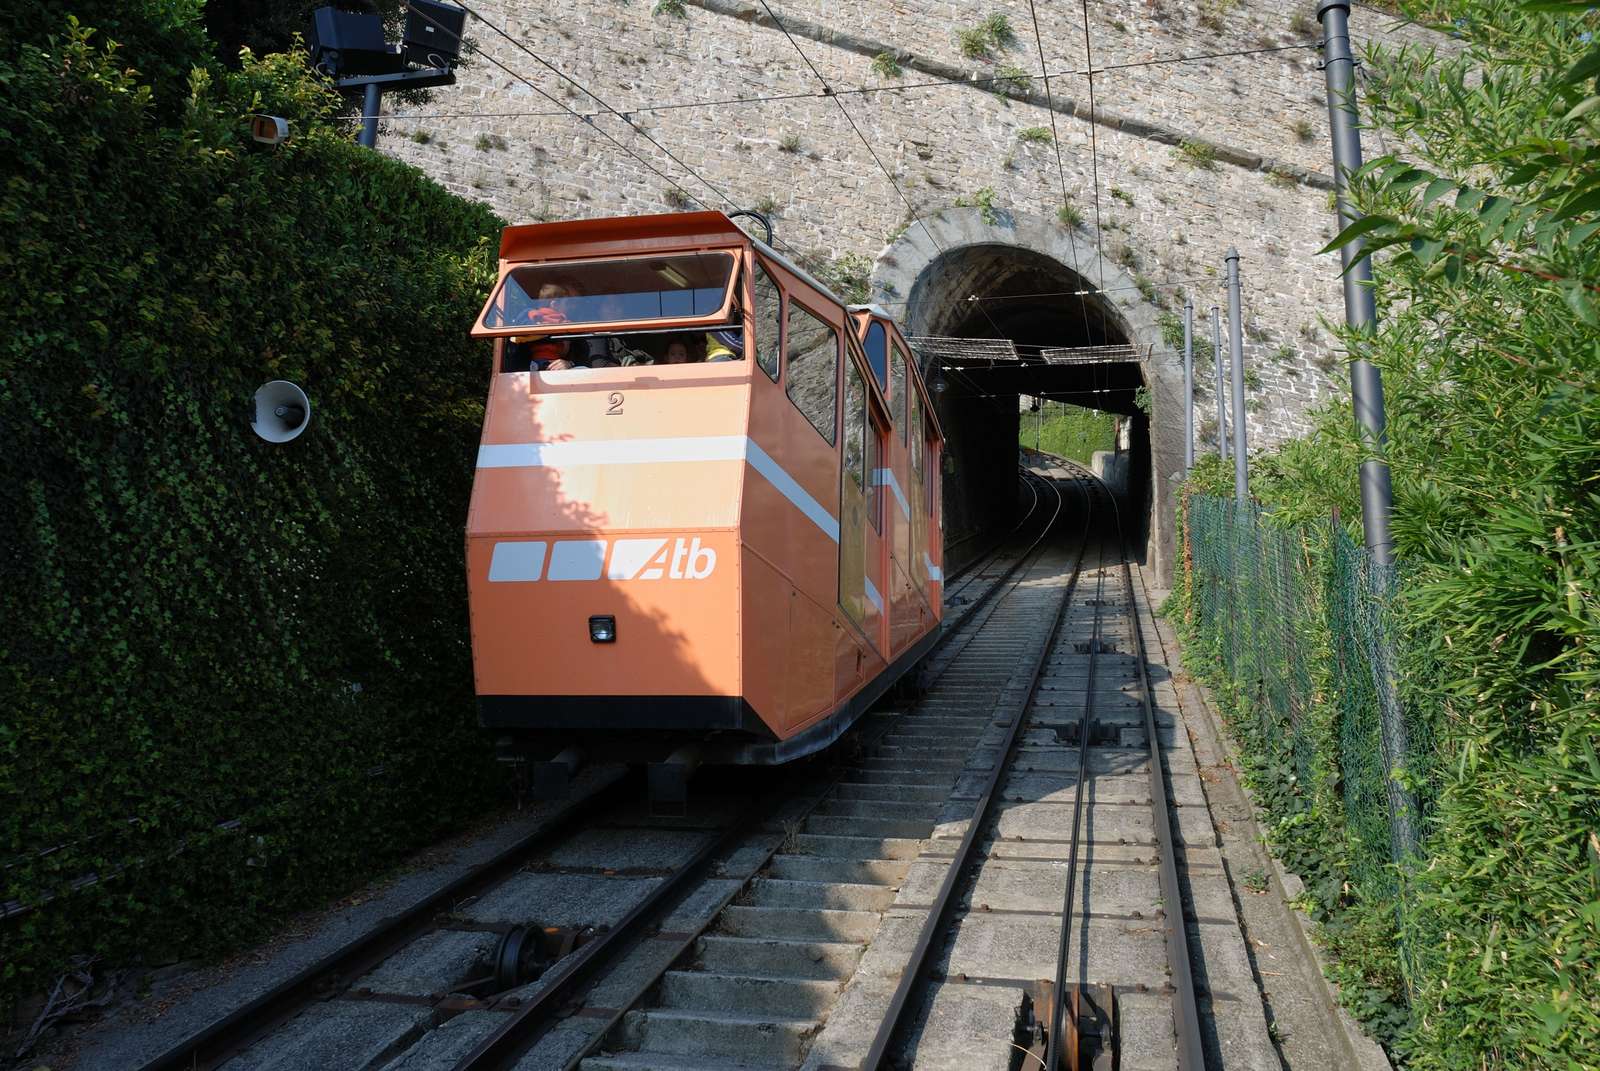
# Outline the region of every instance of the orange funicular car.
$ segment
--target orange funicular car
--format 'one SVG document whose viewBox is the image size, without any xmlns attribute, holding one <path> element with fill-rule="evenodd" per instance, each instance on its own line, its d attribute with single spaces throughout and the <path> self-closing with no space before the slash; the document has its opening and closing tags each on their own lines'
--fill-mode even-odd
<svg viewBox="0 0 1600 1071">
<path fill-rule="evenodd" d="M 557 751 L 570 770 L 578 753 L 637 762 L 776 764 L 827 746 L 932 647 L 941 619 L 942 544 L 938 494 L 941 435 L 919 371 L 894 321 L 875 307 L 849 308 L 810 275 L 716 211 L 510 227 L 502 235 L 499 279 L 472 333 L 495 340 L 495 361 L 466 528 L 475 679 L 481 722 L 515 752 L 535 759 Z"/>
</svg>

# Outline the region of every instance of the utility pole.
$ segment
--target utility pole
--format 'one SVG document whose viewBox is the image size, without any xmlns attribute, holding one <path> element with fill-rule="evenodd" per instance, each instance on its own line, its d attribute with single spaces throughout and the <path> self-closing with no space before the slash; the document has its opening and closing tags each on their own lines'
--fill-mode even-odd
<svg viewBox="0 0 1600 1071">
<path fill-rule="evenodd" d="M 1360 472 L 1364 541 L 1385 587 L 1392 580 L 1393 552 L 1390 524 L 1393 502 L 1390 472 L 1385 459 L 1386 421 L 1381 373 L 1358 352 L 1351 363 L 1352 404 L 1365 455 Z M 1323 28 L 1324 62 L 1332 143 L 1337 213 L 1341 230 L 1361 218 L 1350 201 L 1349 176 L 1363 165 L 1353 76 L 1354 61 L 1349 38 L 1350 0 L 1320 0 L 1317 14 Z M 1415 799 L 1394 775 L 1403 768 L 1408 749 L 1407 734 L 1394 677 L 1392 652 L 1386 640 L 1377 645 L 1378 664 L 1372 668 L 1381 708 L 1380 733 L 1392 823 L 1391 830 L 1397 856 L 1416 851 Z M 1347 326 L 1360 335 L 1369 337 L 1377 331 L 1370 259 L 1360 238 L 1341 247 L 1343 290 Z"/>
<path fill-rule="evenodd" d="M 368 148 L 376 149 L 381 108 L 381 87 L 375 82 L 368 81 L 364 87 L 363 117 L 361 129 L 358 139 L 358 144 Z"/>
<path fill-rule="evenodd" d="M 1184 310 L 1184 407 L 1185 414 L 1184 433 L 1184 475 L 1187 476 L 1194 463 L 1194 411 L 1193 388 L 1193 300 L 1186 294 Z"/>
<path fill-rule="evenodd" d="M 1322 0 L 1317 13 L 1324 30 L 1324 56 L 1334 164 L 1337 209 L 1341 230 L 1361 218 L 1349 200 L 1348 176 L 1363 166 L 1353 78 L 1354 61 L 1348 37 L 1349 0 Z M 1358 354 L 1351 366 L 1352 401 L 1357 422 L 1367 456 L 1359 468 L 1365 545 L 1379 565 L 1392 565 L 1392 539 L 1389 526 L 1393 502 L 1389 469 L 1382 456 L 1386 440 L 1383 390 L 1380 372 Z M 1343 290 L 1347 326 L 1364 335 L 1373 334 L 1377 323 L 1370 260 L 1364 251 L 1366 241 L 1359 239 L 1342 246 Z"/>
<path fill-rule="evenodd" d="M 1220 322 L 1220 308 L 1214 304 L 1211 308 L 1214 344 L 1214 367 L 1217 422 L 1217 441 L 1219 457 L 1225 461 L 1229 455 L 1227 440 L 1227 427 L 1225 403 L 1223 367 L 1223 353 Z"/>
<path fill-rule="evenodd" d="M 1236 248 L 1230 248 L 1226 256 L 1230 329 L 1231 374 L 1233 418 L 1233 447 L 1236 501 L 1242 505 L 1249 501 L 1244 385 L 1242 316 L 1239 271 L 1239 255 Z"/>
</svg>

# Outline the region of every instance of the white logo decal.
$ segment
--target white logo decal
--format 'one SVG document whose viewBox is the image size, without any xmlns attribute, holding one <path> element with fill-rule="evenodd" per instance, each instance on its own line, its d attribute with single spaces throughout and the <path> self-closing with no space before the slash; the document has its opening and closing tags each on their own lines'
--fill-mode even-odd
<svg viewBox="0 0 1600 1071">
<path fill-rule="evenodd" d="M 603 575 L 610 580 L 703 580 L 711 575 L 717 564 L 717 551 L 702 545 L 699 537 L 617 539 L 609 546 L 610 558 Z M 596 580 L 602 575 L 601 564 L 608 550 L 606 540 L 564 540 L 551 543 L 546 580 Z M 543 542 L 507 542 L 494 545 L 489 577 L 491 582 L 538 581 L 544 564 L 546 546 Z"/>
</svg>

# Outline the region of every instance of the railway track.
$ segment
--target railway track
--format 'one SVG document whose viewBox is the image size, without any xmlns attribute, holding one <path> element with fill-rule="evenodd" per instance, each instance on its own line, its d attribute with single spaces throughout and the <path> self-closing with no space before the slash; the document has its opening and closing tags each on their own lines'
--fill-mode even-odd
<svg viewBox="0 0 1600 1071">
<path fill-rule="evenodd" d="M 800 837 L 832 837 L 799 829 L 836 829 L 869 805 L 870 797 L 852 796 L 839 771 L 820 773 L 808 762 L 753 791 L 749 770 L 722 776 L 685 819 L 667 822 L 644 813 L 638 779 L 624 778 L 573 804 L 562 816 L 416 904 L 144 1063 L 144 1071 L 199 1068 L 427 1068 L 512 1066 L 530 1047 L 566 1047 L 575 1032 L 593 1045 L 600 1033 L 556 1029 L 575 994 L 602 972 L 639 959 L 665 968 L 711 920 L 734 893 L 765 864 Z M 1030 501 L 1012 535 L 966 569 L 944 638 L 929 659 L 937 674 L 971 643 L 993 611 L 991 600 L 1040 554 L 1043 537 L 1061 509 L 1060 495 L 1048 481 L 1029 476 Z M 892 722 L 869 716 L 841 745 L 861 755 L 892 744 Z M 849 856 L 853 842 L 845 844 L 846 869 L 870 874 L 872 860 Z M 592 1027 L 598 1022 L 592 1001 L 581 1021 Z"/>
</svg>

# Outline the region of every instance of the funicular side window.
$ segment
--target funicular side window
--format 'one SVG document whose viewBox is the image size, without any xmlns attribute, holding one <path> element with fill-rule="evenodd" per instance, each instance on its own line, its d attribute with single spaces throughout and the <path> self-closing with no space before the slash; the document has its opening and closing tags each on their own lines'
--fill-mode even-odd
<svg viewBox="0 0 1600 1071">
<path fill-rule="evenodd" d="M 909 417 L 908 422 L 916 432 L 910 436 L 911 458 L 911 470 L 919 480 L 924 476 L 923 467 L 924 437 L 922 433 L 923 421 L 920 397 L 913 389 L 909 396 Z"/>
<path fill-rule="evenodd" d="M 865 444 L 866 398 L 865 384 L 859 370 L 853 361 L 847 365 L 846 386 L 844 455 L 844 468 L 856 485 L 865 492 L 868 488 L 870 473 L 867 469 Z"/>
<path fill-rule="evenodd" d="M 782 326 L 781 292 L 776 284 L 758 263 L 754 268 L 751 280 L 753 303 L 753 319 L 756 326 L 757 345 L 756 354 L 758 364 L 775 383 L 779 377 L 780 330 Z M 766 332 L 770 324 L 770 335 Z"/>
<path fill-rule="evenodd" d="M 881 389 L 887 389 L 888 377 L 887 333 L 882 325 L 875 321 L 870 324 L 864 339 L 864 349 L 870 368 Z"/>
<path fill-rule="evenodd" d="M 925 479 L 925 497 L 929 516 L 937 516 L 935 501 L 935 488 L 939 485 L 938 445 L 930 421 L 918 430 L 925 439 L 924 453 L 927 461 L 927 471 Z"/>
<path fill-rule="evenodd" d="M 904 443 L 908 424 L 906 417 L 907 373 L 907 358 L 897 344 L 893 349 L 892 384 L 892 392 L 889 400 L 891 413 L 894 422 L 900 424 Z"/>
<path fill-rule="evenodd" d="M 488 330 L 538 325 L 623 322 L 680 319 L 712 315 L 724 308 L 734 273 L 734 257 L 727 253 L 694 253 L 570 263 L 529 264 L 511 269 L 486 307 L 481 325 Z"/>
<path fill-rule="evenodd" d="M 836 443 L 837 384 L 839 355 L 839 337 L 837 331 L 801 305 L 791 300 L 788 306 L 785 340 L 787 371 L 786 394 L 830 446 Z"/>
</svg>

